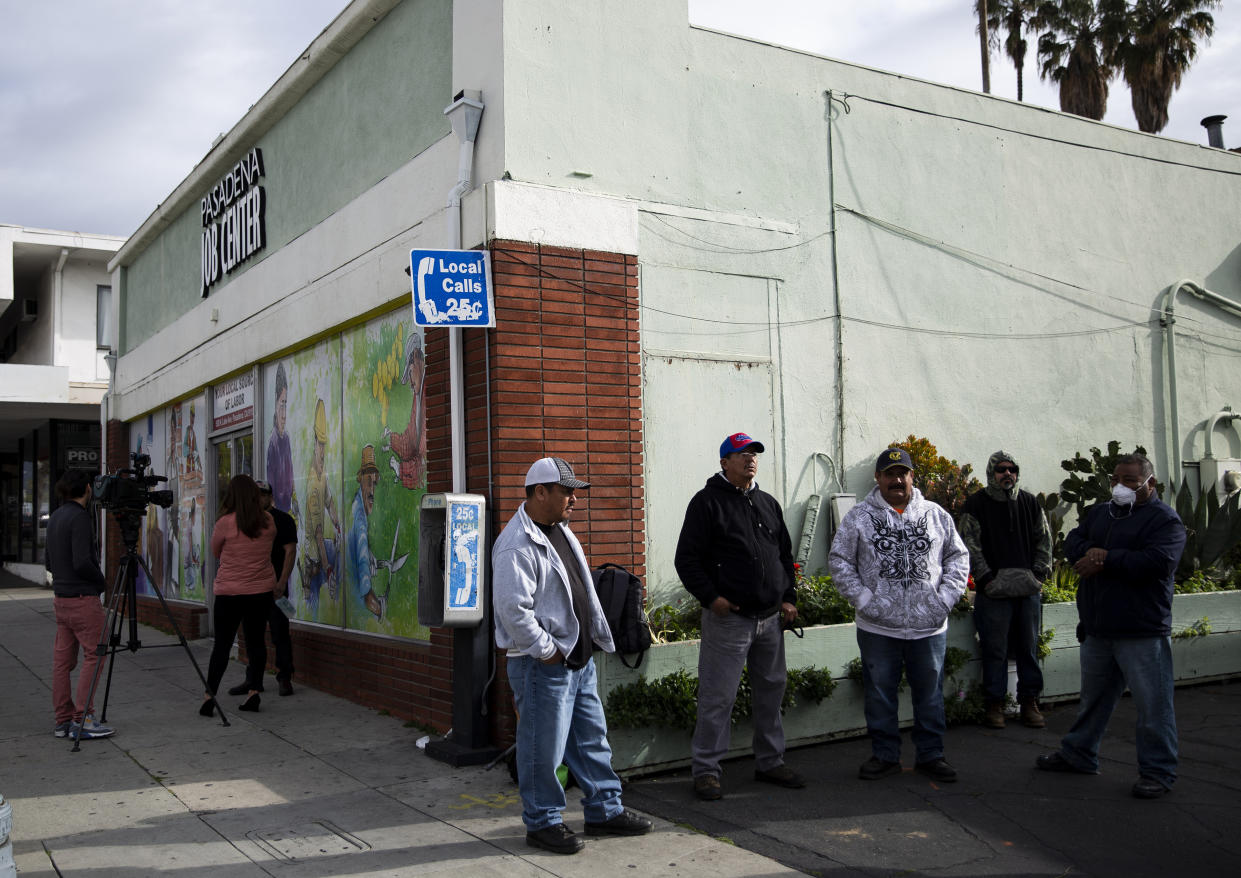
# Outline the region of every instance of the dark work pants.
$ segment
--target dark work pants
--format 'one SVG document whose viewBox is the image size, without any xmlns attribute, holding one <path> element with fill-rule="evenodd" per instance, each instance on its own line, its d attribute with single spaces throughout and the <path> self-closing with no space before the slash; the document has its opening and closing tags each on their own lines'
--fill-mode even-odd
<svg viewBox="0 0 1241 878">
<path fill-rule="evenodd" d="M 277 669 L 276 680 L 285 681 L 291 681 L 294 671 L 289 619 L 273 602 L 269 616 L 269 623 L 271 636 L 275 651 L 275 664 Z"/>
</svg>

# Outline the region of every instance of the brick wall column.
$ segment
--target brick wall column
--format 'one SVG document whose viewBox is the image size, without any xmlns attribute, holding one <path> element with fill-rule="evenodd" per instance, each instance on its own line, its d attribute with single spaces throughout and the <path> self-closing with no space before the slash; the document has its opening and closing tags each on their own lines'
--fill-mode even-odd
<svg viewBox="0 0 1241 878">
<path fill-rule="evenodd" d="M 645 562 L 641 387 L 638 310 L 637 263 L 635 256 L 499 240 L 491 245 L 497 327 L 484 333 L 464 331 L 468 490 L 488 496 L 492 541 L 524 500 L 524 476 L 531 463 L 540 456 L 563 456 L 592 487 L 581 493 L 571 524 L 593 566 L 611 560 L 644 577 Z M 447 332 L 433 329 L 427 331 L 429 491 L 450 490 Z M 497 683 L 489 690 L 494 739 L 502 744 L 514 738 L 515 724 L 503 655 L 497 655 Z M 450 631 L 434 631 L 432 644 L 450 650 Z"/>
</svg>

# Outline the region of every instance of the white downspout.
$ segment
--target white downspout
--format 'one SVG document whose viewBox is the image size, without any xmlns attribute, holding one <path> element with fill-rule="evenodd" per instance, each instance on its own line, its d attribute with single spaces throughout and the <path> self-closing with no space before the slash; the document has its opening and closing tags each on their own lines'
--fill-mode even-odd
<svg viewBox="0 0 1241 878">
<path fill-rule="evenodd" d="M 61 248 L 54 273 L 53 306 L 53 316 L 52 327 L 53 331 L 52 366 L 62 365 L 63 346 L 62 342 L 63 310 L 63 268 L 69 255 L 69 249 Z"/>
<path fill-rule="evenodd" d="M 472 169 L 474 145 L 484 107 L 479 90 L 466 90 L 459 93 L 444 111 L 460 141 L 457 182 L 449 192 L 446 206 L 449 240 L 448 249 L 461 249 L 462 197 L 472 189 Z M 466 492 L 466 465 L 463 388 L 463 365 L 460 327 L 450 327 L 449 333 L 451 447 L 453 493 Z"/>
<path fill-rule="evenodd" d="M 1184 279 L 1170 286 L 1164 294 L 1160 323 L 1163 328 L 1168 359 L 1165 381 L 1168 386 L 1171 421 L 1169 427 L 1169 445 L 1172 451 L 1173 463 L 1172 477 L 1178 487 L 1181 481 L 1183 463 L 1181 459 L 1177 394 L 1174 328 L 1175 321 L 1174 310 L 1176 297 L 1182 290 L 1235 316 L 1241 317 L 1241 304 L 1206 289 L 1192 280 Z M 1210 437 L 1208 432 L 1207 441 L 1209 450 Z"/>
</svg>

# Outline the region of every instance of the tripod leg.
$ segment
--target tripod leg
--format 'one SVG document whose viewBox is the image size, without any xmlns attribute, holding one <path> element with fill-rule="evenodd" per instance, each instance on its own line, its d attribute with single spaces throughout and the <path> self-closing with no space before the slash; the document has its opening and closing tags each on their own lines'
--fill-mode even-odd
<svg viewBox="0 0 1241 878">
<path fill-rule="evenodd" d="M 207 681 L 180 628 L 176 622 L 166 601 L 144 560 L 132 551 L 127 557 L 127 562 L 131 556 L 145 573 L 154 593 L 159 600 L 167 619 L 177 636 L 180 644 L 189 658 L 203 686 L 203 691 L 206 692 L 207 686 Z M 222 723 L 226 727 L 230 725 L 217 698 L 216 708 L 219 712 Z M 133 588 L 132 581 L 129 588 Z M 136 594 L 134 599 L 136 607 Z"/>
<path fill-rule="evenodd" d="M 115 657 L 115 643 L 119 642 L 120 602 L 124 596 L 123 584 L 126 571 L 124 561 L 119 569 L 108 604 L 104 625 L 101 630 L 99 642 L 95 648 L 99 661 L 96 665 L 86 704 L 82 705 L 84 723 L 86 710 L 92 703 L 104 665 L 103 657 L 109 655 L 108 688 L 110 688 L 111 675 Z M 74 744 L 71 752 L 78 752 L 80 748 L 81 725 L 73 736 Z M 103 711 L 100 717 L 106 720 L 106 707 L 107 695 L 105 694 Z"/>
</svg>

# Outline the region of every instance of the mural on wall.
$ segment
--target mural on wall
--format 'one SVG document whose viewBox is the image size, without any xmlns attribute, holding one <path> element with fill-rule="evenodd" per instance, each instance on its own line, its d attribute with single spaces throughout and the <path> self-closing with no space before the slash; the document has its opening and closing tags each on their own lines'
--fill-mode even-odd
<svg viewBox="0 0 1241 878">
<path fill-rule="evenodd" d="M 166 598 L 205 602 L 205 557 L 212 516 L 206 514 L 206 488 L 198 449 L 205 440 L 205 430 L 197 416 L 203 405 L 201 398 L 176 404 L 129 425 L 129 451 L 148 455 L 152 459 L 147 474 L 166 477 L 166 481 L 153 486 L 153 490 L 171 490 L 174 502 L 168 509 L 149 504 L 142 523 L 139 551 L 155 584 Z M 140 569 L 136 578 L 136 591 L 142 594 L 155 595 L 145 571 Z"/>
<path fill-rule="evenodd" d="M 199 448 L 205 447 L 205 426 L 200 414 L 205 411 L 204 396 L 173 405 L 168 416 L 170 424 L 178 425 L 170 442 L 176 449 L 176 501 L 173 506 L 177 519 L 175 538 L 171 541 L 169 554 L 172 570 L 169 577 L 169 587 L 179 598 L 205 602 L 206 541 L 215 517 L 206 511 L 207 487 Z M 171 466 L 167 474 L 171 482 L 173 475 Z"/>
<path fill-rule="evenodd" d="M 266 474 L 273 487 L 273 504 L 290 512 L 298 526 L 298 557 L 290 582 L 290 598 L 301 620 L 343 625 L 341 553 L 344 540 L 344 524 L 339 496 L 341 483 L 341 443 L 340 338 L 333 338 L 264 367 L 265 410 L 274 414 L 262 440 L 267 466 Z"/>
<path fill-rule="evenodd" d="M 164 533 L 158 513 L 165 511 L 152 504 L 148 506 L 143 518 L 138 552 L 145 562 L 156 585 L 163 589 L 164 559 Z M 153 467 L 157 466 L 161 456 L 163 418 L 152 415 L 148 415 L 146 419 L 130 424 L 128 450 L 130 454 L 145 454 L 151 456 Z M 154 595 L 151 582 L 147 577 L 146 572 L 140 567 L 135 574 L 136 593 Z M 131 467 L 132 457 L 128 457 L 122 466 Z M 158 469 L 151 469 L 152 473 L 161 474 Z M 161 434 L 157 440 L 157 431 Z"/>
<path fill-rule="evenodd" d="M 397 312 L 346 332 L 343 338 L 345 398 L 344 470 L 348 512 L 345 574 L 348 586 L 345 618 L 348 629 L 427 639 L 429 630 L 417 621 L 417 589 L 419 510 L 425 488 L 426 450 L 424 393 L 425 361 L 421 331 L 400 318 L 406 312 Z"/>
</svg>

